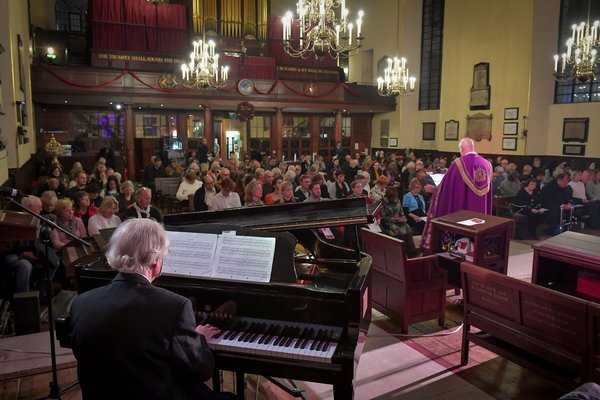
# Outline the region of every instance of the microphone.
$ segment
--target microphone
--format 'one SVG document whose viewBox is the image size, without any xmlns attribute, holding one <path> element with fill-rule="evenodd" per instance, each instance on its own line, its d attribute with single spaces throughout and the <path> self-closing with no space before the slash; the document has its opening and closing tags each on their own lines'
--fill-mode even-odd
<svg viewBox="0 0 600 400">
<path fill-rule="evenodd" d="M 0 187 L 0 195 L 7 195 L 11 197 L 17 197 L 19 196 L 24 197 L 28 197 L 28 195 L 19 190 L 7 187 Z"/>
</svg>

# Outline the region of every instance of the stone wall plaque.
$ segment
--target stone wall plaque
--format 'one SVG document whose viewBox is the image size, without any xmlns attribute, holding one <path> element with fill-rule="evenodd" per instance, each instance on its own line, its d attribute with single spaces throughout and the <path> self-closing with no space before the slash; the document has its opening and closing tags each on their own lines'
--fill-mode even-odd
<svg viewBox="0 0 600 400">
<path fill-rule="evenodd" d="M 487 115 L 482 113 L 478 113 L 471 116 L 467 115 L 467 128 L 466 137 L 471 138 L 476 141 L 480 141 L 484 139 L 491 141 L 492 122 L 493 114 Z"/>
<path fill-rule="evenodd" d="M 473 72 L 473 82 L 472 87 L 470 90 L 470 103 L 469 105 L 471 110 L 479 110 L 490 109 L 491 88 L 489 84 L 489 63 L 482 62 L 475 65 Z"/>
</svg>

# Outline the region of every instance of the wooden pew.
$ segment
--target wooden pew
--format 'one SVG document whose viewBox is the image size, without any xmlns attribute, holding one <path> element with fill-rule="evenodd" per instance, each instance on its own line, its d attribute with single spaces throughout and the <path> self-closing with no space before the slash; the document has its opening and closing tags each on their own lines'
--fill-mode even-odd
<svg viewBox="0 0 600 400">
<path fill-rule="evenodd" d="M 407 259 L 405 242 L 395 238 L 363 228 L 361 232 L 361 237 L 364 251 L 372 256 L 372 303 L 373 307 L 401 324 L 402 328 L 402 333 L 406 333 L 410 324 L 437 318 L 440 326 L 444 326 L 445 318 L 446 272 L 440 268 L 435 255 L 431 256 Z"/>
<path fill-rule="evenodd" d="M 464 295 L 464 320 L 461 365 L 467 365 L 469 353 L 469 343 L 472 342 L 524 367 L 541 374 L 551 379 L 564 382 L 579 379 L 583 382 L 589 378 L 590 349 L 587 342 L 588 330 L 588 302 L 584 300 L 516 279 L 463 262 L 461 267 Z M 477 327 L 481 332 L 471 331 Z"/>
<path fill-rule="evenodd" d="M 588 310 L 588 347 L 590 355 L 589 372 L 589 380 L 600 383 L 600 304 L 590 302 Z"/>
</svg>

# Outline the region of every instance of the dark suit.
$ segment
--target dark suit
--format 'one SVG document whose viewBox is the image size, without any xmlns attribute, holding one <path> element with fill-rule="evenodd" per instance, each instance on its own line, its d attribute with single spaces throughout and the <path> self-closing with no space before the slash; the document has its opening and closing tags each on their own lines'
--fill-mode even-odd
<svg viewBox="0 0 600 400">
<path fill-rule="evenodd" d="M 73 352 L 78 361 L 78 376 L 84 399 L 212 399 L 218 396 L 202 383 L 212 377 L 214 366 L 213 357 L 204 337 L 195 331 L 196 324 L 191 302 L 182 296 L 154 286 L 143 275 L 119 273 L 109 285 L 80 294 L 74 301 L 71 310 Z"/>
<path fill-rule="evenodd" d="M 195 193 L 193 203 L 194 201 L 194 211 L 207 211 L 209 207 L 208 206 L 205 201 L 206 195 L 206 188 L 204 184 L 203 186 L 198 189 Z"/>
</svg>

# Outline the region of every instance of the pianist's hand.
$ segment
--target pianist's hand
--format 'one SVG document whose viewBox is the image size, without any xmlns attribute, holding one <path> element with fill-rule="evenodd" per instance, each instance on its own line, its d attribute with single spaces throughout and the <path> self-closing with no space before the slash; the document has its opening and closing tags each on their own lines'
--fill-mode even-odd
<svg viewBox="0 0 600 400">
<path fill-rule="evenodd" d="M 220 332 L 220 329 L 209 324 L 205 324 L 207 325 L 199 325 L 195 328 L 196 332 L 197 332 L 204 336 L 207 341 Z"/>
</svg>

